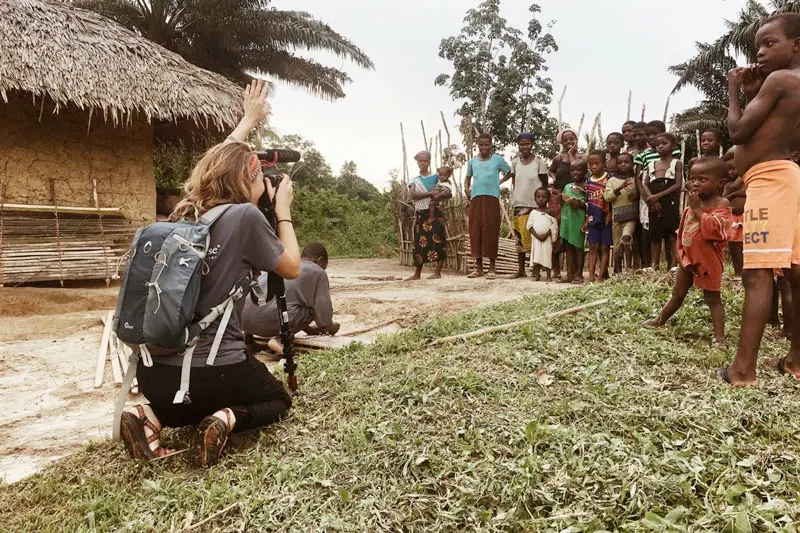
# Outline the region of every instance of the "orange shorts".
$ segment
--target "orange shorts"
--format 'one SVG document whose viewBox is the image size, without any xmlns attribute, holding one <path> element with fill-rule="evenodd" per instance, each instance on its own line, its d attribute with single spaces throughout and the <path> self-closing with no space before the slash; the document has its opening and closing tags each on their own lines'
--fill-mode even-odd
<svg viewBox="0 0 800 533">
<path fill-rule="evenodd" d="M 800 166 L 789 160 L 778 160 L 760 163 L 752 167 L 743 177 L 747 190 L 747 196 L 745 204 L 743 244 L 745 269 L 762 269 L 789 268 L 793 264 L 800 264 Z"/>
</svg>

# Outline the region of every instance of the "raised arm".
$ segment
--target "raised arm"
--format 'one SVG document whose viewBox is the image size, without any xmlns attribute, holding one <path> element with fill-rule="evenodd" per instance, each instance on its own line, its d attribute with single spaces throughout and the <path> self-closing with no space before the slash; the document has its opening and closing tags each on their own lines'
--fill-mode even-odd
<svg viewBox="0 0 800 533">
<path fill-rule="evenodd" d="M 228 136 L 227 141 L 245 142 L 251 131 L 262 121 L 266 118 L 270 110 L 270 106 L 267 100 L 269 85 L 263 80 L 254 80 L 245 88 L 244 92 L 243 105 L 245 114 L 233 132 Z"/>
<path fill-rule="evenodd" d="M 776 71 L 768 75 L 754 99 L 746 107 L 743 112 L 739 102 L 739 92 L 749 72 L 747 68 L 737 67 L 728 72 L 729 88 L 728 128 L 732 142 L 738 146 L 749 142 L 755 132 L 764 122 L 782 94 L 782 88 L 787 76 L 792 75 L 786 71 Z"/>
</svg>

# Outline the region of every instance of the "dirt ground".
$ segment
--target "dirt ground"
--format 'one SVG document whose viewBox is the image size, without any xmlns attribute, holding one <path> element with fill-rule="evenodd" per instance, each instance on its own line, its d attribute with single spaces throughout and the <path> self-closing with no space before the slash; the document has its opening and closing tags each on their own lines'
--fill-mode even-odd
<svg viewBox="0 0 800 533">
<path fill-rule="evenodd" d="M 3 399 L 0 415 L 0 479 L 10 483 L 32 474 L 49 462 L 69 454 L 89 441 L 109 438 L 114 399 L 117 391 L 107 367 L 103 388 L 93 388 L 96 357 L 103 329 L 101 318 L 115 305 L 117 288 L 83 286 L 78 288 L 0 288 L 0 395 Z M 333 260 L 328 269 L 336 318 L 345 333 L 395 321 L 372 331 L 367 335 L 377 335 L 413 325 L 417 320 L 560 288 L 556 284 L 535 283 L 530 280 L 470 280 L 463 276 L 445 273 L 442 280 L 402 281 L 411 274 L 411 269 L 401 267 L 391 260 Z"/>
</svg>

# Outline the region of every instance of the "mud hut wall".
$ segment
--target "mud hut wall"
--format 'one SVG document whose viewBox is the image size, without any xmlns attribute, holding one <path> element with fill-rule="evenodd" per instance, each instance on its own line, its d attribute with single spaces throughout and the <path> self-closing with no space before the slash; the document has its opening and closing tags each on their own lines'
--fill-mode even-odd
<svg viewBox="0 0 800 533">
<path fill-rule="evenodd" d="M 101 111 L 94 111 L 89 129 L 89 112 L 70 106 L 53 115 L 54 104 L 48 100 L 42 109 L 40 98 L 33 104 L 32 97 L 11 94 L 8 103 L 0 102 L 0 183 L 6 183 L 5 203 L 52 205 L 49 179 L 54 178 L 56 200 L 59 205 L 93 207 L 92 178 L 96 179 L 100 207 L 119 207 L 125 217 L 137 226 L 155 221 L 156 194 L 153 163 L 153 126 L 143 119 L 136 119 L 114 126 L 110 119 L 106 122 Z"/>
</svg>

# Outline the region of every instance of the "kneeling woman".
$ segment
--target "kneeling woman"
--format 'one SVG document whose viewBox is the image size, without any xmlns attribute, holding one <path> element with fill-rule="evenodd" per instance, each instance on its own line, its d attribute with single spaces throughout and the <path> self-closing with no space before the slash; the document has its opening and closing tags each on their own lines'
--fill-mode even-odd
<svg viewBox="0 0 800 533">
<path fill-rule="evenodd" d="M 233 204 L 211 228 L 209 251 L 206 258 L 207 270 L 202 278 L 197 313 L 202 316 L 225 299 L 234 283 L 252 270 L 273 271 L 285 278 L 296 278 L 300 272 L 300 255 L 291 220 L 292 185 L 286 178 L 275 194 L 269 181 L 264 178 L 255 152 L 241 140 L 267 115 L 266 88 L 261 82 L 250 85 L 245 94 L 245 117 L 227 142 L 213 147 L 198 162 L 184 188 L 184 198 L 176 207 L 171 218 L 193 220 L 218 204 Z M 231 431 L 241 431 L 269 424 L 283 418 L 292 404 L 291 396 L 280 382 L 259 362 L 247 356 L 241 322 L 241 314 L 245 299 L 239 299 L 226 327 L 214 366 L 206 366 L 205 361 L 217 330 L 214 323 L 203 332 L 193 354 L 190 388 L 191 404 L 174 404 L 173 400 L 181 375 L 181 354 L 154 357 L 152 368 L 140 363 L 137 369 L 139 388 L 149 403 L 129 408 L 122 414 L 121 437 L 134 458 L 149 459 L 171 453 L 160 445 L 161 426 L 176 427 L 199 424 L 193 446 L 196 460 L 202 467 L 216 463 Z M 273 195 L 278 223 L 277 235 L 256 206 L 266 188 Z"/>
</svg>

